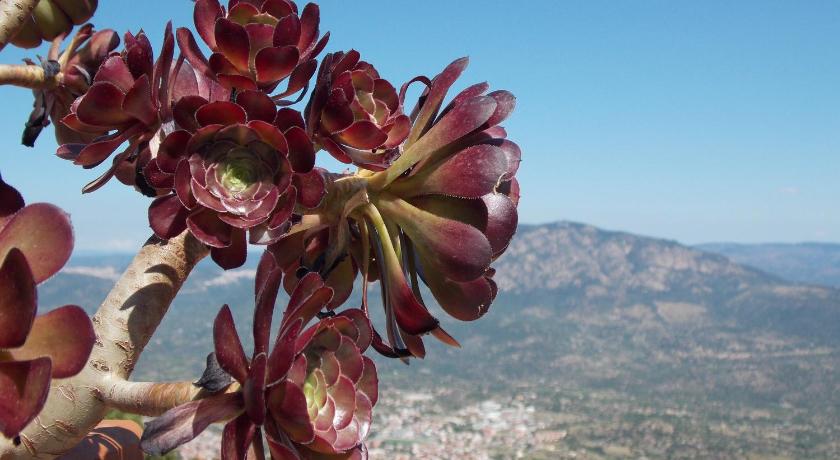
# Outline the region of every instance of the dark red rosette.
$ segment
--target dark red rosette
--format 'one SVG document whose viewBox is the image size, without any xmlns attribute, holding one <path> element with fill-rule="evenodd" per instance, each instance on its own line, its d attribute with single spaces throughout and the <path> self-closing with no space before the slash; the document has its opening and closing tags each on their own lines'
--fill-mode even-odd
<svg viewBox="0 0 840 460">
<path fill-rule="evenodd" d="M 0 178 L 0 433 L 9 438 L 14 438 L 36 417 L 46 403 L 52 378 L 68 378 L 80 372 L 88 360 L 95 338 L 91 321 L 80 307 L 72 305 L 64 306 L 42 315 L 37 315 L 37 285 L 56 273 L 69 258 L 73 245 L 72 228 L 67 214 L 51 204 L 38 203 L 25 206 L 20 194 Z"/>
<path fill-rule="evenodd" d="M 212 258 L 225 269 L 234 268 L 243 264 L 246 257 L 246 232 L 253 244 L 267 244 L 277 241 L 288 228 L 296 205 L 314 207 L 320 203 L 324 190 L 320 172 L 313 169 L 314 153 L 311 142 L 301 127 L 290 125 L 285 113 L 279 113 L 270 98 L 260 91 L 245 90 L 237 93 L 235 102 L 223 101 L 210 102 L 199 96 L 182 97 L 176 104 L 173 111 L 175 124 L 179 129 L 169 133 L 160 145 L 156 155 L 142 171 L 146 182 L 160 194 L 166 194 L 156 199 L 149 208 L 150 226 L 160 238 L 170 239 L 188 228 L 193 235 L 211 248 Z"/>
<path fill-rule="evenodd" d="M 497 292 L 490 264 L 505 251 L 516 229 L 517 219 L 518 186 L 515 178 L 521 155 L 519 147 L 507 139 L 505 130 L 499 126 L 515 108 L 515 98 L 507 91 L 487 92 L 489 85 L 482 83 L 469 87 L 457 95 L 441 110 L 446 93 L 467 66 L 467 59 L 458 59 L 432 80 L 414 111 L 412 131 L 402 146 L 401 156 L 386 170 L 370 177 L 369 185 L 373 193 L 371 203 L 381 216 L 383 225 L 373 225 L 374 246 L 386 295 L 386 310 L 401 334 L 389 331 L 391 346 L 400 345 L 400 338 L 415 357 L 424 353 L 419 335 L 430 331 L 447 343 L 452 339 L 443 334 L 424 307 L 418 284 L 418 278 L 427 285 L 442 308 L 456 319 L 467 321 L 478 319 L 486 313 Z M 371 222 L 380 218 L 371 212 Z M 405 272 L 411 285 L 407 288 Z"/>
<path fill-rule="evenodd" d="M 106 160 L 122 145 L 128 143 L 128 147 L 114 157 L 112 166 L 100 177 L 86 186 L 82 191 L 89 192 L 100 187 L 115 175 L 123 182 L 129 185 L 135 185 L 136 164 L 143 165 L 150 155 L 148 148 L 150 143 L 167 117 L 170 109 L 170 79 L 174 48 L 174 39 L 170 23 L 166 29 L 163 46 L 159 58 L 155 62 L 150 42 L 144 32 L 137 34 L 125 33 L 125 47 L 121 54 L 108 57 L 99 68 L 89 89 L 71 105 L 70 113 L 61 122 L 69 128 L 80 133 L 95 134 L 110 133 L 101 136 L 89 143 L 70 143 L 59 146 L 58 155 L 86 168 L 96 167 Z"/>
<path fill-rule="evenodd" d="M 73 101 L 87 91 L 100 65 L 119 44 L 119 38 L 116 32 L 110 29 L 94 32 L 92 25 L 88 24 L 79 29 L 71 40 L 66 49 L 59 53 L 58 46 L 51 47 L 47 55 L 47 59 L 41 63 L 47 73 L 62 72 L 63 77 L 56 87 L 34 90 L 35 99 L 32 112 L 25 126 L 22 141 L 24 145 L 32 147 L 43 128 L 54 122 L 56 138 L 59 145 L 69 143 L 88 143 L 105 132 L 82 133 L 71 130 L 59 121 L 69 113 Z M 27 61 L 32 66 L 35 62 Z"/>
<path fill-rule="evenodd" d="M 198 0 L 195 5 L 194 18 L 197 31 L 213 53 L 207 61 L 196 46 L 190 33 L 184 29 L 178 33 L 184 49 L 192 50 L 188 57 L 196 68 L 208 69 L 225 87 L 243 90 L 262 90 L 270 93 L 282 81 L 288 79 L 287 88 L 273 97 L 279 101 L 304 89 L 315 72 L 317 65 L 315 59 L 327 44 L 329 33 L 320 38 L 319 26 L 320 14 L 317 4 L 309 3 L 300 13 L 295 2 L 288 0 L 229 0 L 227 11 L 216 0 Z"/>
<path fill-rule="evenodd" d="M 302 279 L 293 292 L 281 323 L 275 345 L 269 350 L 271 320 L 282 273 L 270 254 L 266 253 L 257 274 L 257 306 L 254 319 L 254 352 L 250 360 L 246 357 L 229 308 L 224 306 L 214 322 L 214 339 L 217 362 L 241 387 L 234 393 L 226 393 L 178 406 L 147 425 L 141 446 L 150 454 L 162 454 L 195 437 L 211 423 L 228 420 L 223 433 L 221 450 L 222 458 L 245 459 L 250 447 L 260 459 L 264 457 L 263 430 L 273 459 L 362 459 L 367 457 L 363 442 L 369 432 L 373 408 L 378 398 L 378 379 L 374 363 L 362 354 L 371 345 L 372 333 L 366 315 L 359 310 L 352 309 L 322 320 L 308 328 L 303 329 L 329 302 L 333 294 L 317 274 L 311 273 Z"/>
<path fill-rule="evenodd" d="M 385 169 L 398 151 L 394 150 L 405 140 L 411 127 L 410 118 L 404 114 L 396 89 L 386 80 L 382 79 L 372 65 L 360 60 L 360 54 L 354 50 L 329 54 L 323 60 L 312 96 L 305 110 L 308 126 L 313 139 L 337 159 L 345 163 L 353 163 L 366 169 L 375 170 Z"/>
<path fill-rule="evenodd" d="M 490 264 L 504 252 L 517 227 L 518 185 L 515 178 L 521 155 L 518 145 L 506 139 L 506 132 L 499 126 L 513 110 L 516 99 L 507 91 L 489 92 L 487 83 L 471 86 L 455 96 L 447 106 L 442 105 L 447 92 L 466 67 L 467 59 L 456 60 L 432 81 L 422 76 L 411 81 L 428 85 L 412 115 L 413 127 L 400 147 L 401 153 L 384 171 L 330 177 L 330 193 L 319 215 L 306 217 L 290 229 L 290 233 L 270 248 L 286 269 L 288 285 L 294 285 L 295 274 L 316 271 L 332 281 L 336 291 L 348 296 L 357 269 L 364 275 L 363 309 L 367 309 L 367 282 L 380 279 L 386 316 L 385 338 L 374 332 L 373 347 L 384 355 L 394 357 L 425 356 L 425 349 L 420 336 L 430 333 L 450 346 L 458 343 L 443 330 L 422 299 L 420 283 L 426 284 L 443 310 L 456 319 L 470 322 L 486 314 L 497 293 Z"/>
</svg>

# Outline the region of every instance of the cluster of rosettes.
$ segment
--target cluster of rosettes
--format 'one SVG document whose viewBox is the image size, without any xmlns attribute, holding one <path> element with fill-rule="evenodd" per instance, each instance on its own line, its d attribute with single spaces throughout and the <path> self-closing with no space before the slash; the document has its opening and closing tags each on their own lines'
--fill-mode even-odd
<svg viewBox="0 0 840 460">
<path fill-rule="evenodd" d="M 220 366 L 235 382 L 236 391 L 220 392 L 214 396 L 177 407 L 147 425 L 142 440 L 143 449 L 152 454 L 165 453 L 194 438 L 212 423 L 228 420 L 223 431 L 221 458 L 244 459 L 249 451 L 258 452 L 257 458 L 264 458 L 264 435 L 272 458 L 293 460 L 326 458 L 341 459 L 367 458 L 363 442 L 370 429 L 373 407 L 378 399 L 378 379 L 374 362 L 363 354 L 372 342 L 372 331 L 366 315 L 359 309 L 350 309 L 306 327 L 330 302 L 333 292 L 316 273 L 310 273 L 300 280 L 292 294 L 282 319 L 274 346 L 268 347 L 274 306 L 283 273 L 268 253 L 258 269 L 253 333 L 254 351 L 250 360 L 246 356 L 229 308 L 225 305 L 217 315 L 214 325 L 215 358 Z"/>
<path fill-rule="evenodd" d="M 318 214 L 306 216 L 281 240 L 269 248 L 287 272 L 287 290 L 294 286 L 295 272 L 319 271 L 342 299 L 348 299 L 359 271 L 363 277 L 363 307 L 367 312 L 367 284 L 379 279 L 386 316 L 385 336 L 374 332 L 373 348 L 388 357 L 424 357 L 425 353 L 421 336 L 430 333 L 447 344 L 458 346 L 456 340 L 446 333 L 422 300 L 420 281 L 426 284 L 443 310 L 458 320 L 471 321 L 484 316 L 497 293 L 490 264 L 505 251 L 516 229 L 519 188 L 516 177 L 521 155 L 518 145 L 506 139 L 506 131 L 498 125 L 514 110 L 515 98 L 507 91 L 490 91 L 486 83 L 469 86 L 443 107 L 445 95 L 464 70 L 468 60 L 460 58 L 433 79 L 418 77 L 411 81 L 427 85 L 412 114 L 410 129 L 384 169 L 374 168 L 353 176 L 331 176 L 335 189 L 345 192 L 341 199 L 328 196 Z M 400 100 L 405 95 L 407 85 L 402 87 Z"/>
<path fill-rule="evenodd" d="M 87 360 L 95 341 L 95 337 L 91 321 L 80 307 L 71 305 L 60 307 L 37 317 L 37 286 L 58 271 L 69 258 L 73 245 L 72 227 L 66 214 L 55 206 L 44 203 L 25 205 L 20 193 L 0 178 L 0 434 L 10 438 L 16 437 L 38 414 L 45 404 L 53 378 L 68 378 L 81 371 Z"/>
<path fill-rule="evenodd" d="M 311 3 L 301 10 L 290 0 L 231 0 L 225 9 L 215 0 L 197 0 L 194 18 L 198 34 L 213 53 L 206 58 L 190 30 L 168 28 L 157 61 L 144 34 L 127 34 L 125 50 L 107 57 L 93 78 L 89 90 L 72 104 L 63 124 L 96 139 L 62 145 L 58 155 L 92 168 L 114 155 L 111 167 L 85 190 L 97 189 L 114 176 L 154 199 L 149 209 L 149 223 L 157 236 L 166 240 L 186 230 L 210 248 L 212 257 L 225 270 L 243 265 L 248 243 L 268 246 L 257 273 L 254 354 L 246 358 L 226 306 L 217 316 L 214 332 L 218 364 L 235 382 L 214 397 L 176 408 L 147 428 L 144 445 L 149 452 L 165 452 L 193 437 L 210 423 L 228 419 L 223 440 L 224 458 L 243 458 L 248 450 L 264 457 L 264 437 L 274 459 L 362 458 L 376 392 L 375 366 L 363 354 L 369 347 L 386 356 L 403 359 L 425 356 L 423 336 L 430 334 L 451 346 L 459 343 L 444 330 L 420 293 L 423 282 L 446 313 L 459 320 L 472 321 L 485 315 L 497 292 L 492 264 L 506 249 L 517 227 L 519 148 L 500 125 L 514 109 L 515 99 L 508 91 L 491 91 L 485 82 L 465 88 L 444 105 L 448 93 L 468 64 L 466 59 L 456 60 L 434 78 L 416 77 L 397 90 L 355 51 L 326 54 L 318 69 L 316 60 L 329 38 L 319 34 L 319 8 Z M 281 286 L 291 295 L 274 348 L 267 347 L 274 301 Z M 384 329 L 373 329 L 369 319 L 368 284 L 379 281 L 385 316 Z M 314 166 L 320 150 L 359 170 L 335 175 Z M 360 274 L 363 293 L 361 308 L 336 312 L 348 299 Z M 411 113 L 404 108 L 407 91 L 414 82 L 425 87 Z M 317 76 L 302 114 L 290 106 L 304 98 L 317 69 Z"/>
</svg>

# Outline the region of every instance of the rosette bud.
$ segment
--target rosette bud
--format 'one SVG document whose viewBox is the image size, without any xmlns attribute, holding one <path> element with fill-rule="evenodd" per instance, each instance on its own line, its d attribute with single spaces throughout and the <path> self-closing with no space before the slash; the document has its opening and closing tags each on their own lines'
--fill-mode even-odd
<svg viewBox="0 0 840 460">
<path fill-rule="evenodd" d="M 37 316 L 37 285 L 56 273 L 69 258 L 73 244 L 72 228 L 68 216 L 57 207 L 42 202 L 25 206 L 20 194 L 0 178 L 0 433 L 12 439 L 37 416 L 45 404 L 53 378 L 68 378 L 80 372 L 86 363 L 95 341 L 95 337 L 91 321 L 79 306 L 68 305 Z"/>
<path fill-rule="evenodd" d="M 341 52 L 327 55 L 323 60 L 311 98 L 305 110 L 308 126 L 314 141 L 321 145 L 337 159 L 345 163 L 353 163 L 366 169 L 380 170 L 386 167 L 396 152 L 395 148 L 405 140 L 411 127 L 410 119 L 404 113 L 396 90 L 387 80 L 380 78 L 379 74 L 371 64 L 360 60 L 360 54 L 354 49 L 345 54 Z"/>
<path fill-rule="evenodd" d="M 317 66 L 315 58 L 326 45 L 330 34 L 320 37 L 319 31 L 320 13 L 317 5 L 310 3 L 299 13 L 296 2 L 288 0 L 229 0 L 227 12 L 216 0 L 198 0 L 195 5 L 194 18 L 197 32 L 213 52 L 208 61 L 204 59 L 187 30 L 182 38 L 191 44 L 181 47 L 192 51 L 188 56 L 195 67 L 208 68 L 225 87 L 246 90 L 260 89 L 271 93 L 282 80 L 289 80 L 286 89 L 274 97 L 277 101 L 296 93 L 306 87 Z"/>
</svg>

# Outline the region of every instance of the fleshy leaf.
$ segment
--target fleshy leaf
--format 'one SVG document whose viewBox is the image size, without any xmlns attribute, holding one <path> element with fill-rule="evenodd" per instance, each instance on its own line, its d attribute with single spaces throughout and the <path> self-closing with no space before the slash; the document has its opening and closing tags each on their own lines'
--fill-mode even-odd
<svg viewBox="0 0 840 460">
<path fill-rule="evenodd" d="M 169 239 L 178 235 L 186 229 L 186 219 L 189 212 L 183 205 L 180 199 L 174 194 L 155 199 L 150 206 L 148 212 L 150 225 L 155 234 L 162 239 Z"/>
<path fill-rule="evenodd" d="M 0 231 L 4 225 L 7 219 L 12 215 L 24 207 L 24 201 L 20 193 L 15 188 L 3 181 L 2 176 L 0 176 Z"/>
<path fill-rule="evenodd" d="M 226 424 L 224 428 L 222 436 L 221 455 L 222 460 L 239 460 L 247 458 L 248 450 L 254 437 L 256 426 L 251 421 L 245 413 Z"/>
<path fill-rule="evenodd" d="M 4 259 L 11 248 L 16 246 L 25 255 L 36 283 L 40 283 L 54 274 L 66 263 L 72 251 L 74 238 L 69 216 L 56 206 L 44 203 L 37 203 L 25 207 L 15 214 L 0 231 L 0 260 Z"/>
<path fill-rule="evenodd" d="M 427 165 L 420 171 L 406 178 L 395 180 L 389 188 L 392 193 L 409 198 L 415 196 L 426 194 L 435 194 L 471 198 L 477 198 L 492 192 L 501 178 L 508 170 L 508 164 L 505 152 L 498 147 L 486 144 L 480 144 L 461 151 L 435 165 Z"/>
<path fill-rule="evenodd" d="M 82 370 L 87 361 L 96 339 L 91 322 L 84 310 L 77 306 L 68 305 L 36 317 L 28 337 L 22 347 L 6 351 L 14 359 L 20 361 L 33 359 L 41 357 L 49 357 L 52 363 L 52 378 L 65 378 L 73 376 Z"/>
<path fill-rule="evenodd" d="M 19 347 L 24 343 L 33 323 L 37 308 L 37 292 L 36 285 L 27 261 L 22 252 L 16 248 L 12 248 L 8 253 L 0 266 L 0 349 Z"/>
<path fill-rule="evenodd" d="M 141 442 L 141 447 L 148 455 L 163 455 L 193 439 L 211 424 L 231 418 L 243 410 L 243 401 L 240 393 L 228 393 L 190 402 L 174 408 L 168 411 L 160 417 L 146 423 Z"/>
<path fill-rule="evenodd" d="M 235 379 L 241 383 L 245 381 L 248 375 L 248 362 L 243 348 L 235 327 L 233 316 L 228 306 L 224 305 L 218 314 L 214 323 L 213 334 L 216 356 L 222 368 Z"/>
<path fill-rule="evenodd" d="M 496 100 L 488 96 L 480 96 L 465 101 L 454 108 L 435 123 L 427 133 L 405 150 L 401 156 L 384 172 L 378 173 L 378 177 L 375 181 L 375 187 L 383 187 L 397 178 L 414 165 L 428 160 L 435 157 L 439 150 L 469 134 L 483 125 L 493 114 L 498 106 Z"/>
<path fill-rule="evenodd" d="M 482 275 L 491 262 L 492 249 L 488 240 L 479 229 L 459 221 L 444 218 L 416 207 L 402 200 L 383 196 L 377 204 L 381 211 L 398 224 L 414 244 L 419 254 L 432 264 L 428 269 L 435 269 L 448 278 L 457 281 L 470 281 Z"/>
<path fill-rule="evenodd" d="M 29 424 L 38 414 L 45 404 L 50 389 L 50 360 L 46 358 L 41 358 L 31 361 L 20 361 L 0 362 L 0 433 L 9 438 L 13 438 Z"/>
</svg>

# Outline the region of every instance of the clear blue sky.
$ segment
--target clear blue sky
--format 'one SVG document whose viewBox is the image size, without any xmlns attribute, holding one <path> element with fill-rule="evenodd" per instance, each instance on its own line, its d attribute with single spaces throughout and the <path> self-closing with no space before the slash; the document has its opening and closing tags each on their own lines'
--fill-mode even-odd
<svg viewBox="0 0 840 460">
<path fill-rule="evenodd" d="M 370 0 L 322 0 L 322 30 L 333 31 L 328 50 L 356 48 L 396 85 L 418 74 L 433 75 L 454 58 L 469 54 L 473 61 L 460 86 L 484 80 L 518 95 L 518 110 L 506 125 L 510 134 L 523 148 L 521 221 L 535 223 L 566 219 L 693 243 L 722 240 L 747 242 L 820 240 L 840 243 L 840 1 L 823 1 L 586 1 Z M 95 175 L 54 157 L 55 143 L 46 132 L 33 151 L 19 145 L 20 129 L 28 114 L 31 98 L 26 90 L 2 87 L 0 170 L 6 179 L 23 190 L 29 201 L 53 201 L 71 212 L 77 231 L 77 249 L 134 249 L 147 236 L 146 199 L 114 182 L 94 195 L 81 196 L 78 189 Z M 191 25 L 192 3 L 187 0 L 102 0 L 94 23 L 120 30 L 145 28 L 158 46 L 166 18 L 178 25 Z M 19 62 L 25 53 L 9 48 L 0 54 L 1 63 Z"/>
</svg>

